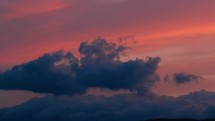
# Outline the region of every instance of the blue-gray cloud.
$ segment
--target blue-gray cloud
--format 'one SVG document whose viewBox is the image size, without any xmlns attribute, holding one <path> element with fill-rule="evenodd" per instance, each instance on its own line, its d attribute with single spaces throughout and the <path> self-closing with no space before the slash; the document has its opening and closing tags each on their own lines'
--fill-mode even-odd
<svg viewBox="0 0 215 121">
<path fill-rule="evenodd" d="M 149 57 L 145 60 L 141 59 L 130 60 L 126 61 L 121 61 L 120 58 L 121 54 L 126 50 L 126 47 L 112 43 L 107 42 L 105 39 L 99 38 L 91 42 L 81 42 L 79 50 L 81 57 L 80 59 L 76 58 L 70 51 L 66 53 L 62 51 L 58 51 L 53 53 L 45 54 L 37 59 L 20 65 L 15 66 L 11 69 L 4 72 L 0 74 L 0 89 L 11 90 L 15 89 L 18 90 L 27 90 L 40 93 L 50 93 L 58 95 L 63 94 L 73 95 L 74 94 L 84 94 L 89 88 L 94 87 L 105 88 L 113 90 L 126 89 L 133 91 L 141 95 L 144 95 L 150 93 L 150 89 L 155 83 L 160 78 L 156 72 L 160 60 L 159 56 L 154 58 Z"/>
<path fill-rule="evenodd" d="M 204 79 L 202 77 L 194 74 L 190 74 L 183 72 L 179 72 L 181 73 L 175 73 L 171 76 L 168 75 L 168 73 L 165 77 L 164 75 L 164 80 L 169 81 L 173 81 L 177 84 L 185 84 L 191 82 L 197 82 L 201 79 Z"/>
<path fill-rule="evenodd" d="M 189 118 L 196 119 L 215 118 L 215 93 L 202 90 L 202 91 L 190 93 L 190 94 L 178 97 L 177 98 L 173 97 L 161 96 L 147 97 L 132 95 L 118 95 L 110 97 L 96 96 L 72 96 L 74 97 L 66 96 L 49 96 L 42 98 L 36 98 L 29 101 L 18 106 L 13 107 L 0 110 L 0 120 L 5 121 L 12 121 L 16 120 L 29 121 L 69 121 L 73 120 L 84 121 L 136 121 L 149 119 L 160 118 Z"/>
<path fill-rule="evenodd" d="M 203 77 L 201 77 L 193 74 L 189 74 L 181 72 L 182 73 L 174 73 L 173 78 L 175 80 L 176 84 L 181 84 L 190 82 L 195 81 L 197 81 Z"/>
</svg>

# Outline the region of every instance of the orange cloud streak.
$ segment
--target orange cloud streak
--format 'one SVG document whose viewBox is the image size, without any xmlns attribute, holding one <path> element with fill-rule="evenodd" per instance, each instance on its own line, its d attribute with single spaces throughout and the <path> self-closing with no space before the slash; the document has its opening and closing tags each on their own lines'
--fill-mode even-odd
<svg viewBox="0 0 215 121">
<path fill-rule="evenodd" d="M 9 10 L 9 11 L 6 15 L 5 13 L 3 20 L 5 20 L 0 22 L 6 22 L 6 21 L 19 17 L 27 16 L 28 15 L 32 15 L 40 13 L 52 12 L 63 8 L 67 6 L 66 2 L 65 1 L 57 0 L 50 1 L 48 0 L 42 0 L 32 1 L 24 0 L 22 1 L 14 1 L 12 4 L 10 3 L 2 5 L 4 7 L 8 8 Z"/>
</svg>

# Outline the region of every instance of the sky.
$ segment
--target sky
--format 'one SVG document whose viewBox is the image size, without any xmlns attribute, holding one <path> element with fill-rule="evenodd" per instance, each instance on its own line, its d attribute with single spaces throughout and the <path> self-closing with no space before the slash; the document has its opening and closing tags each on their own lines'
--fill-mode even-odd
<svg viewBox="0 0 215 121">
<path fill-rule="evenodd" d="M 158 96 L 172 96 L 181 101 L 180 95 L 188 95 L 189 99 L 192 95 L 187 93 L 200 91 L 195 93 L 213 93 L 215 82 L 215 47 L 215 27 L 214 0 L 107 0 L 39 0 L 35 1 L 23 0 L 16 1 L 10 0 L 0 0 L 0 85 L 0 100 L 0 107 L 10 107 L 18 105 L 35 97 L 41 102 L 49 101 L 56 97 L 45 97 L 50 94 L 59 95 L 89 94 L 87 95 L 104 95 L 111 101 L 116 102 L 119 97 L 110 97 L 113 95 L 136 93 L 142 95 L 150 95 L 152 93 Z M 90 97 L 76 97 L 73 99 L 63 97 L 56 102 L 61 104 L 61 100 L 76 100 L 76 98 L 82 98 L 79 100 L 89 100 Z M 86 82 L 86 79 L 97 80 L 101 81 Z M 156 78 L 157 73 L 161 79 L 155 80 L 150 78 Z M 29 102 L 29 105 L 38 102 L 34 100 Z M 59 82 L 56 78 L 61 78 L 63 83 Z M 125 107 L 136 102 L 131 101 Z M 30 72 L 38 74 L 38 75 L 29 75 Z M 71 69 L 68 71 L 68 61 Z M 95 73 L 87 72 L 93 69 Z M 68 76 L 66 72 L 73 71 Z M 133 97 L 138 100 L 144 100 L 137 97 Z M 132 73 L 137 71 L 140 75 Z M 160 100 L 173 100 L 161 98 Z M 113 49 L 107 50 L 107 46 Z M 207 117 L 207 111 L 203 117 Z M 103 98 L 94 101 L 102 100 L 106 100 Z M 122 77 L 121 74 L 128 74 Z M 140 67 L 146 68 L 144 71 Z M 16 106 L 14 109 L 20 110 Z M 175 113 L 171 115 L 175 118 Z M 139 86 L 144 84 L 148 86 Z M 145 80 L 153 80 L 150 82 Z M 95 54 L 98 59 L 95 59 Z M 61 60 L 63 63 L 61 67 Z M 147 69 L 145 65 L 149 66 Z M 108 105 L 106 102 L 103 104 Z"/>
</svg>

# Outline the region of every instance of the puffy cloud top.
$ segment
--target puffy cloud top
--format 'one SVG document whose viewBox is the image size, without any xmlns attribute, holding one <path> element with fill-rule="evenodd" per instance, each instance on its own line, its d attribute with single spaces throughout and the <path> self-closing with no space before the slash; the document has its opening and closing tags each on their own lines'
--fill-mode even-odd
<svg viewBox="0 0 215 121">
<path fill-rule="evenodd" d="M 121 62 L 120 57 L 126 48 L 126 47 L 112 43 L 107 42 L 105 39 L 99 38 L 91 42 L 82 42 L 80 45 L 79 51 L 81 55 L 80 59 L 76 58 L 71 52 L 67 52 L 59 51 L 52 53 L 45 54 L 37 59 L 20 65 L 15 66 L 11 69 L 4 72 L 0 74 L 0 89 L 5 89 L 7 90 L 12 89 L 27 90 L 35 92 L 44 93 L 51 93 L 56 95 L 65 94 L 69 95 L 78 94 L 84 94 L 89 88 L 94 87 L 105 88 L 113 90 L 126 89 L 136 92 L 138 94 L 144 95 L 150 93 L 150 89 L 159 78 L 156 72 L 160 58 L 158 57 L 153 58 L 149 57 L 145 60 L 141 59 L 122 61 Z"/>
</svg>

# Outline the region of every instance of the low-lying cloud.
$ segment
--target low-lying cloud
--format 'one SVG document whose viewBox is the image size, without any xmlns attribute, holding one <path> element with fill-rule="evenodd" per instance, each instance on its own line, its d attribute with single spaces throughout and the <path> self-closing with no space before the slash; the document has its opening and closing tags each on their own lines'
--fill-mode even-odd
<svg viewBox="0 0 215 121">
<path fill-rule="evenodd" d="M 12 121 L 16 120 L 29 121 L 70 121 L 74 120 L 83 121 L 137 121 L 149 119 L 160 118 L 189 118 L 196 119 L 215 118 L 215 93 L 202 90 L 202 91 L 191 93 L 187 95 L 181 96 L 176 98 L 174 97 L 168 97 L 164 96 L 160 97 L 158 96 L 150 97 L 131 95 L 118 95 L 110 97 L 96 96 L 56 96 L 49 96 L 42 98 L 36 98 L 29 101 L 18 106 L 10 108 L 2 109 L 0 111 L 0 120 L 5 121 Z"/>
<path fill-rule="evenodd" d="M 135 92 L 140 95 L 150 94 L 150 88 L 160 79 L 156 71 L 161 58 L 157 57 L 154 58 L 149 57 L 144 60 L 142 59 L 138 59 L 125 61 L 121 61 L 120 58 L 127 47 L 120 45 L 115 45 L 117 44 L 107 42 L 105 39 L 99 38 L 91 42 L 83 42 L 80 44 L 79 51 L 81 58 L 77 58 L 70 52 L 57 51 L 57 52 L 45 54 L 37 59 L 20 65 L 15 66 L 11 69 L 4 72 L 0 74 L 0 89 L 9 90 L 26 90 L 41 93 L 49 93 L 57 95 L 65 94 L 68 95 L 81 94 L 85 94 L 88 89 L 92 87 L 106 88 L 112 90 L 128 89 L 129 90 Z"/>
</svg>

